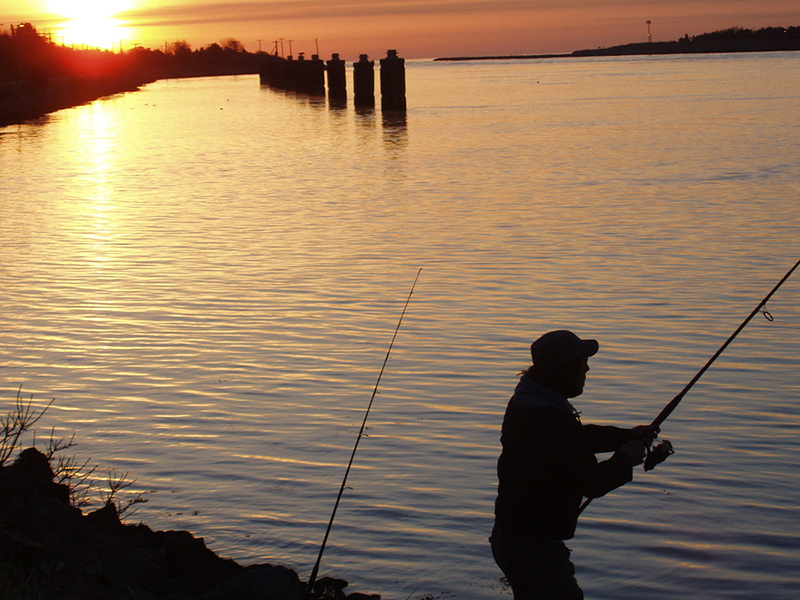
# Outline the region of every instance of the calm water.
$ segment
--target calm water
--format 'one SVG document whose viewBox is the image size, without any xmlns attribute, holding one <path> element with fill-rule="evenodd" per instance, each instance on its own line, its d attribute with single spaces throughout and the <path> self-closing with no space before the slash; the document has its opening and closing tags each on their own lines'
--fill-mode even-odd
<svg viewBox="0 0 800 600">
<path fill-rule="evenodd" d="M 10 405 L 19 385 L 37 399 L 57 398 L 42 427 L 76 437 L 78 457 L 129 475 L 150 500 L 132 517 L 159 529 L 189 529 L 220 554 L 244 562 L 283 563 L 309 576 L 359 426 L 416 270 L 424 269 L 390 358 L 320 570 L 350 580 L 352 590 L 382 594 L 386 598 L 510 599 L 488 549 L 501 415 L 534 336 L 562 326 L 601 340 L 585 395 L 577 403 L 587 422 L 647 424 L 690 379 L 800 256 L 800 53 L 406 64 L 409 112 L 405 121 L 342 110 L 260 87 L 255 77 L 160 81 L 140 91 L 54 114 L 38 123 L 0 129 L 0 395 Z M 776 320 L 754 319 L 662 427 L 678 451 L 668 462 L 587 508 L 572 543 L 580 581 L 591 600 L 666 598 L 794 600 L 800 587 L 800 377 L 800 274 L 787 282 L 767 306 Z"/>
</svg>

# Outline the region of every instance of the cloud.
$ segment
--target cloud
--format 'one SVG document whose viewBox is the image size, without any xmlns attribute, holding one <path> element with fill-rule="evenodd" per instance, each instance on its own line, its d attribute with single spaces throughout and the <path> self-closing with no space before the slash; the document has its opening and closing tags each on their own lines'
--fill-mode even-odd
<svg viewBox="0 0 800 600">
<path fill-rule="evenodd" d="M 372 51 L 387 44 L 424 56 L 458 52 L 475 54 L 561 52 L 581 48 L 625 43 L 641 39 L 645 19 L 653 19 L 654 38 L 661 41 L 738 25 L 751 28 L 792 24 L 800 15 L 796 0 L 775 0 L 766 4 L 743 0 L 335 0 L 264 0 L 260 1 L 186 0 L 137 0 L 138 7 L 118 15 L 131 30 L 129 37 L 144 45 L 159 44 L 159 40 L 187 39 L 193 44 L 203 44 L 223 34 L 241 39 L 252 47 L 253 41 L 279 36 L 307 41 L 321 38 L 341 52 L 353 51 L 356 46 Z"/>
<path fill-rule="evenodd" d="M 183 2 L 174 0 L 170 3 L 148 4 L 143 7 L 127 11 L 119 16 L 138 26 L 176 26 L 221 23 L 250 23 L 254 21 L 278 21 L 308 19 L 330 19 L 419 16 L 449 16 L 490 13 L 494 15 L 546 12 L 568 14 L 591 13 L 597 11 L 621 14 L 641 14 L 645 12 L 668 14 L 710 14 L 723 8 L 723 12 L 746 14 L 753 12 L 752 3 L 747 0 L 701 0 L 529 0 L 508 0 L 502 1 L 480 0 L 401 0 L 397 1 L 337 0 L 280 0 L 256 2 L 232 2 L 196 0 L 192 2 Z M 778 0 L 775 7 L 786 4 L 786 0 Z"/>
<path fill-rule="evenodd" d="M 164 25 L 191 25 L 224 22 L 232 23 L 239 22 L 289 20 L 312 18 L 323 19 L 406 16 L 411 15 L 441 15 L 483 12 L 499 13 L 561 8 L 567 5 L 587 5 L 587 0 L 573 0 L 566 2 L 547 0 L 533 3 L 529 0 L 512 0 L 503 2 L 446 0 L 410 0 L 395 2 L 371 2 L 360 0 L 332 0 L 323 2 L 319 0 L 279 0 L 274 2 L 217 2 L 186 4 L 175 3 L 130 10 L 120 16 L 141 26 Z M 615 0 L 626 3 L 630 0 Z M 588 0 L 597 3 L 601 0 Z"/>
</svg>

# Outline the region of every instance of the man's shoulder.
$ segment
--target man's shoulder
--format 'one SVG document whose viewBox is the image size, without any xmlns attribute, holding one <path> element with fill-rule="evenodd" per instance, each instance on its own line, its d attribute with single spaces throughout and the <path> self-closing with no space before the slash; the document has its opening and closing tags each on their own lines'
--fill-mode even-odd
<svg viewBox="0 0 800 600">
<path fill-rule="evenodd" d="M 521 408 L 531 408 L 554 407 L 570 415 L 574 414 L 575 410 L 567 397 L 547 387 L 525 375 L 520 380 L 515 390 L 512 400 L 513 403 Z"/>
<path fill-rule="evenodd" d="M 552 405 L 530 406 L 522 405 L 515 403 L 513 398 L 511 399 L 507 413 L 507 417 L 514 420 L 540 424 L 544 426 L 551 424 L 555 426 L 563 424 L 580 426 L 578 419 L 576 414 L 571 414 L 558 407 Z"/>
</svg>

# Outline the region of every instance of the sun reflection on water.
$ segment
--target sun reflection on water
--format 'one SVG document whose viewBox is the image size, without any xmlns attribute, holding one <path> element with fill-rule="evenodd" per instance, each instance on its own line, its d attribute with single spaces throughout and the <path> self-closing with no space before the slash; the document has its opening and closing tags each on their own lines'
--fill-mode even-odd
<svg viewBox="0 0 800 600">
<path fill-rule="evenodd" d="M 114 212 L 116 208 L 113 197 L 111 178 L 113 174 L 113 154 L 115 147 L 115 122 L 112 111 L 101 102 L 94 106 L 92 111 L 81 112 L 81 120 L 86 121 L 80 129 L 87 134 L 81 142 L 86 146 L 83 157 L 84 179 L 86 184 L 83 188 L 87 194 L 84 200 L 83 212 L 87 220 L 83 235 L 87 238 L 92 254 L 91 259 L 97 266 L 110 260 L 105 247 L 114 236 Z"/>
</svg>

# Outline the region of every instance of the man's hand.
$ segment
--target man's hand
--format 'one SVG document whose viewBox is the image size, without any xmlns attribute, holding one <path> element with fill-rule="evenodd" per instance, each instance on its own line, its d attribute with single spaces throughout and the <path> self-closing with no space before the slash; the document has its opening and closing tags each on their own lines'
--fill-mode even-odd
<svg viewBox="0 0 800 600">
<path fill-rule="evenodd" d="M 621 446 L 617 451 L 626 455 L 630 458 L 633 466 L 636 466 L 643 463 L 646 455 L 646 444 L 641 440 L 633 440 Z"/>
<path fill-rule="evenodd" d="M 632 440 L 637 440 L 642 441 L 648 448 L 658 436 L 660 430 L 658 426 L 645 425 L 635 427 L 630 430 L 632 436 Z"/>
</svg>

